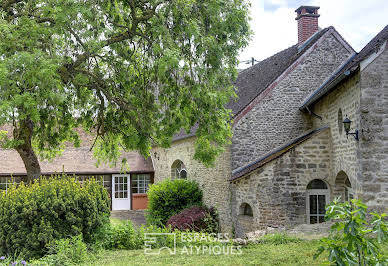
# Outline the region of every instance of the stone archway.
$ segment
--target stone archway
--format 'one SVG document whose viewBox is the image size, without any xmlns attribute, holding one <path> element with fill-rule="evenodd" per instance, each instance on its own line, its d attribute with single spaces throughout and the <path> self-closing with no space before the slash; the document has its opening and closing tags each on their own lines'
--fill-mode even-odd
<svg viewBox="0 0 388 266">
<path fill-rule="evenodd" d="M 336 176 L 333 194 L 334 198 L 341 197 L 342 202 L 343 201 L 347 201 L 354 198 L 353 186 L 352 185 L 347 174 L 343 171 L 340 171 Z"/>
</svg>

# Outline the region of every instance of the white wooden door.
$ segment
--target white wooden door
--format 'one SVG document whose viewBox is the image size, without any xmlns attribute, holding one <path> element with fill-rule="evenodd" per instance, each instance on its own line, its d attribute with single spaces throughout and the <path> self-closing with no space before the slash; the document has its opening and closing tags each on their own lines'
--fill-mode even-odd
<svg viewBox="0 0 388 266">
<path fill-rule="evenodd" d="M 112 175 L 112 210 L 130 210 L 131 208 L 130 187 L 130 175 Z"/>
</svg>

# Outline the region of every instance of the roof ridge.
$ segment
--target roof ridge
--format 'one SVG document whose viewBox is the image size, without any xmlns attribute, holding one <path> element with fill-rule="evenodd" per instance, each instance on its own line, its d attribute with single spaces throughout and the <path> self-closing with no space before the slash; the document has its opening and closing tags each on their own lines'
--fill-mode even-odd
<svg viewBox="0 0 388 266">
<path fill-rule="evenodd" d="M 269 59 L 273 58 L 278 55 L 285 51 L 290 49 L 298 45 L 299 44 L 295 44 L 293 45 L 288 47 L 284 49 L 283 49 L 276 53 L 271 55 L 272 56 L 266 57 L 266 58 L 251 66 L 247 68 L 240 71 L 239 74 L 239 75 L 246 71 L 251 69 L 256 66 L 264 62 L 269 60 Z"/>
</svg>

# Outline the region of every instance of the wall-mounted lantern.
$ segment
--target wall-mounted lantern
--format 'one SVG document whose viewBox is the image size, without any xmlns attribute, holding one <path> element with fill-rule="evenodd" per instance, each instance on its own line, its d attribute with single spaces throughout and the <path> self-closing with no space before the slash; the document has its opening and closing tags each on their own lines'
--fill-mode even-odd
<svg viewBox="0 0 388 266">
<path fill-rule="evenodd" d="M 351 135 L 353 135 L 356 141 L 359 141 L 358 131 L 356 128 L 355 132 L 348 132 L 350 131 L 350 127 L 352 122 L 346 115 L 346 117 L 343 122 L 345 131 L 346 132 L 346 136 Z"/>
</svg>

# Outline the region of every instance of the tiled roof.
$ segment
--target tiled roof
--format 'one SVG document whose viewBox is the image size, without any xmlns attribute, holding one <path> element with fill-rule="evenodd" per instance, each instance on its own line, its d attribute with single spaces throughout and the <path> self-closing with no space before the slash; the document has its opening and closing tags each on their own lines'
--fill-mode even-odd
<svg viewBox="0 0 388 266">
<path fill-rule="evenodd" d="M 309 96 L 306 99 L 300 109 L 304 109 L 308 107 L 318 101 L 319 99 L 330 91 L 340 82 L 346 77 L 353 73 L 358 69 L 360 62 L 367 58 L 368 56 L 377 51 L 382 44 L 388 39 L 388 25 L 387 25 L 357 54 L 350 58 L 344 65 L 340 66 L 336 72 L 331 76 L 316 90 Z"/>
<path fill-rule="evenodd" d="M 101 164 L 98 168 L 96 165 L 96 161 L 93 156 L 93 152 L 90 149 L 93 138 L 90 134 L 79 131 L 79 134 L 82 141 L 81 147 L 77 148 L 72 147 L 69 145 L 62 154 L 50 162 L 48 161 L 41 161 L 40 163 L 42 174 L 49 174 L 65 172 L 66 173 L 91 174 L 96 174 L 121 173 L 121 161 L 117 162 L 117 166 L 111 167 L 105 164 Z M 26 170 L 22 161 L 19 155 L 15 150 L 5 149 L 0 149 L 0 175 L 26 175 Z M 129 172 L 152 172 L 154 171 L 151 158 L 145 159 L 143 156 L 136 152 L 127 152 L 122 155 L 127 159 L 129 167 Z"/>
<path fill-rule="evenodd" d="M 232 176 L 230 181 L 233 181 L 248 174 L 257 169 L 261 167 L 267 163 L 277 158 L 288 151 L 292 148 L 298 145 L 314 136 L 319 133 L 328 128 L 327 126 L 324 127 L 308 131 L 294 139 L 275 149 L 269 152 L 250 164 L 243 166 L 232 171 Z"/>
</svg>

